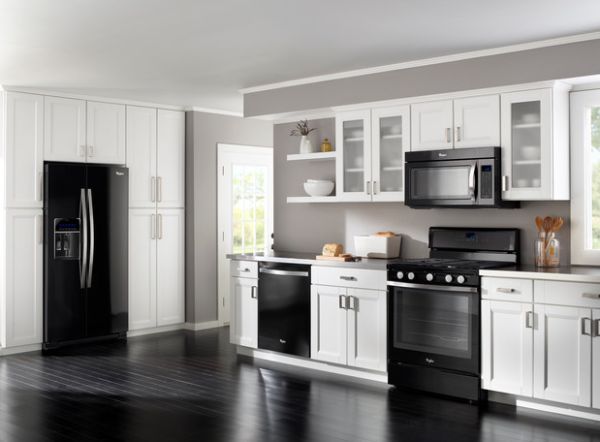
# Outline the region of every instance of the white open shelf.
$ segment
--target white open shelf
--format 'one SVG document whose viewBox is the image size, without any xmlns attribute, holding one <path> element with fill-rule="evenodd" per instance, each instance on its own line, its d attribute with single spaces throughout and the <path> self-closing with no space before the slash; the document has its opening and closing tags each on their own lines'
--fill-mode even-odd
<svg viewBox="0 0 600 442">
<path fill-rule="evenodd" d="M 336 196 L 327 196 L 319 197 L 305 196 L 300 197 L 287 197 L 287 203 L 325 203 L 334 202 L 338 201 Z"/>
<path fill-rule="evenodd" d="M 305 161 L 326 160 L 335 159 L 338 152 L 332 151 L 330 152 L 316 152 L 304 154 L 287 154 L 287 161 Z"/>
</svg>

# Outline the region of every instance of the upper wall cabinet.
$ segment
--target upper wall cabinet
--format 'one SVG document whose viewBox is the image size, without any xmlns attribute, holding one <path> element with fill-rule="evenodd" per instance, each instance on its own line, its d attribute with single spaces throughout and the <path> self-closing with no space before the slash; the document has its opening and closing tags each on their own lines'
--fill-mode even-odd
<svg viewBox="0 0 600 442">
<path fill-rule="evenodd" d="M 503 200 L 569 200 L 569 149 L 568 126 L 568 88 L 558 85 L 556 87 L 515 92 L 503 94 L 501 98 L 502 118 Z"/>
<path fill-rule="evenodd" d="M 0 158 L 4 158 L 4 169 L 0 176 L 4 181 L 5 196 L 4 196 L 5 206 L 9 208 L 41 208 L 43 204 L 42 186 L 43 180 L 43 120 L 44 102 L 42 96 L 24 93 L 7 92 L 5 96 L 4 113 L 4 140 L 0 142 L 0 146 L 5 146 L 0 153 Z"/>
<path fill-rule="evenodd" d="M 411 104 L 411 150 L 415 151 L 454 148 L 496 146 L 500 145 L 500 102 L 498 94 L 457 99 Z"/>
<path fill-rule="evenodd" d="M 126 160 L 125 155 L 125 106 L 121 105 L 45 96 L 44 159 L 50 161 L 60 161 L 83 162 L 113 164 L 124 164 Z"/>
<path fill-rule="evenodd" d="M 183 208 L 185 204 L 185 112 L 158 109 L 157 168 L 157 200 L 159 208 Z"/>
<path fill-rule="evenodd" d="M 157 137 L 157 110 L 153 108 L 127 106 L 127 166 L 129 170 L 130 185 L 129 190 L 129 204 L 131 208 L 153 208 L 156 203 L 156 159 Z"/>
</svg>

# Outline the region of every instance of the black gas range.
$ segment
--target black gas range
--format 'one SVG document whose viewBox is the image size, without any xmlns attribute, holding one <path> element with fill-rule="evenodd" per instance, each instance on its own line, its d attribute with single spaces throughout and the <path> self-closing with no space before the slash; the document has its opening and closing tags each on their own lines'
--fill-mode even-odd
<svg viewBox="0 0 600 442">
<path fill-rule="evenodd" d="M 430 258 L 396 261 L 388 266 L 388 375 L 390 384 L 418 389 L 477 401 L 481 399 L 480 378 L 480 283 L 479 270 L 517 264 L 519 260 L 519 230 L 513 229 L 458 228 L 431 227 L 429 233 Z"/>
</svg>

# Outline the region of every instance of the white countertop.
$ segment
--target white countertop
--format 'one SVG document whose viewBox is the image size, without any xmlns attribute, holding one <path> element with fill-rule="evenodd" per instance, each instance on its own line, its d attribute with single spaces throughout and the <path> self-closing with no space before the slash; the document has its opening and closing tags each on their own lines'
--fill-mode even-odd
<svg viewBox="0 0 600 442">
<path fill-rule="evenodd" d="M 520 265 L 520 266 L 497 268 L 499 269 L 488 269 L 480 270 L 480 276 L 503 277 L 512 278 L 529 279 L 576 282 L 596 283 L 600 283 L 600 267 L 586 266 L 565 266 L 553 268 L 541 268 L 530 265 Z"/>
</svg>

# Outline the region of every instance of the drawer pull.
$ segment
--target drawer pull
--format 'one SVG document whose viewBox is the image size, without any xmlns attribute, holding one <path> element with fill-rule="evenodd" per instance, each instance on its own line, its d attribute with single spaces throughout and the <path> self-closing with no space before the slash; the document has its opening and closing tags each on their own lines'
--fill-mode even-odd
<svg viewBox="0 0 600 442">
<path fill-rule="evenodd" d="M 352 276 L 341 276 L 339 277 L 341 280 L 350 281 L 357 281 L 357 278 Z"/>
<path fill-rule="evenodd" d="M 534 325 L 533 319 L 534 319 L 533 315 L 533 311 L 529 311 L 527 312 L 526 313 L 526 328 L 530 328 L 533 329 L 534 327 L 533 323 Z"/>
<path fill-rule="evenodd" d="M 255 286 L 251 286 L 251 298 L 253 299 L 257 299 L 257 287 Z"/>
<path fill-rule="evenodd" d="M 600 293 L 584 293 L 583 292 L 582 297 L 587 298 L 596 299 L 600 299 Z"/>
<path fill-rule="evenodd" d="M 499 287 L 498 289 L 497 287 L 497 292 L 504 293 L 515 293 L 516 291 L 515 289 L 511 288 L 505 288 Z"/>
<path fill-rule="evenodd" d="M 592 337 L 599 337 L 600 335 L 600 319 L 594 319 L 592 323 Z"/>
<path fill-rule="evenodd" d="M 245 268 L 240 271 L 242 272 L 250 272 L 252 271 L 248 268 Z"/>
</svg>

